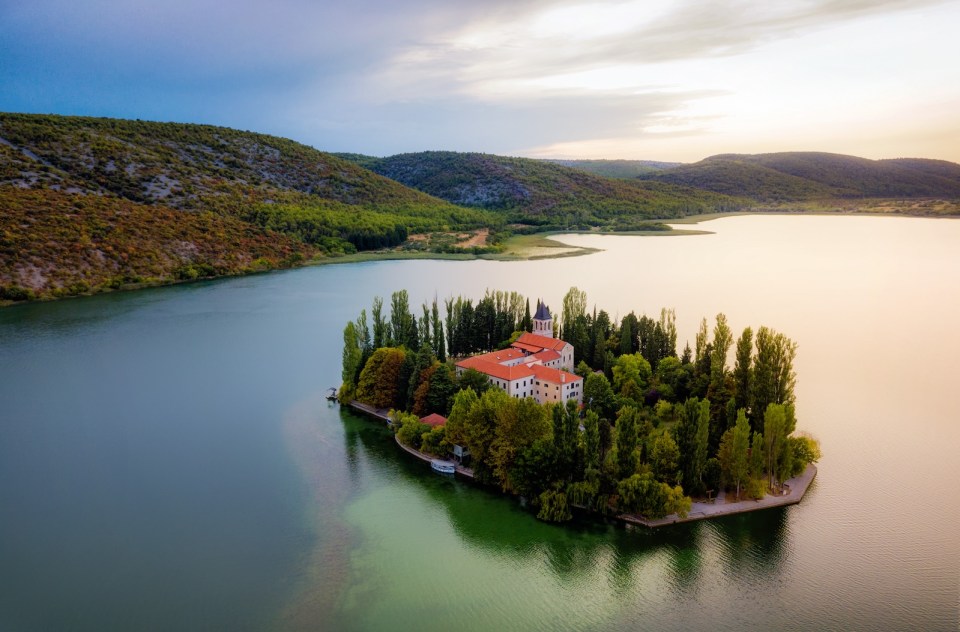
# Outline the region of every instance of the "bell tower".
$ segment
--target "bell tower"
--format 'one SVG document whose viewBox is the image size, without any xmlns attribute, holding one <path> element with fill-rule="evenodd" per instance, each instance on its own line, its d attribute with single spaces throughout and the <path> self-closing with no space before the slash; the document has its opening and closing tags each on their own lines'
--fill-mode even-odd
<svg viewBox="0 0 960 632">
<path fill-rule="evenodd" d="M 537 310 L 532 320 L 533 326 L 533 334 L 551 338 L 554 337 L 553 330 L 553 320 L 548 308 L 543 302 L 538 300 Z"/>
</svg>

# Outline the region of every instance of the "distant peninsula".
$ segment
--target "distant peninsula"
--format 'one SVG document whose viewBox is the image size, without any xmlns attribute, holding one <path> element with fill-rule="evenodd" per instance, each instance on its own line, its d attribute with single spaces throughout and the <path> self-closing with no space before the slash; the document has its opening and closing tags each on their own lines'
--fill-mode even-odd
<svg viewBox="0 0 960 632">
<path fill-rule="evenodd" d="M 578 254 L 544 238 L 546 233 L 566 231 L 598 231 L 670 234 L 665 222 L 735 212 L 874 212 L 929 216 L 960 216 L 960 164 L 924 159 L 869 160 L 832 154 L 802 153 L 716 156 L 690 165 L 649 161 L 547 161 L 475 153 L 427 152 L 382 158 L 352 154 L 329 154 L 284 138 L 214 126 L 51 115 L 0 113 L 0 305 L 249 273 L 301 265 L 382 257 L 517 258 Z"/>
<path fill-rule="evenodd" d="M 675 314 L 664 308 L 657 319 L 631 312 L 615 323 L 604 309 L 587 309 L 586 293 L 574 287 L 565 296 L 559 325 L 541 300 L 532 313 L 529 300 L 513 292 L 489 292 L 477 302 L 459 297 L 422 305 L 422 317 L 414 315 L 405 290 L 392 294 L 387 315 L 381 298 L 345 326 L 340 401 L 390 422 L 402 447 L 440 467 L 529 500 L 539 519 L 555 522 L 571 520 L 574 510 L 592 512 L 651 527 L 799 502 L 816 472 L 819 442 L 797 431 L 793 364 L 797 347 L 789 338 L 767 327 L 745 328 L 736 341 L 724 314 L 717 314 L 712 331 L 703 319 L 692 350 L 688 344 L 678 355 Z M 732 349 L 735 362 L 727 364 Z"/>
</svg>

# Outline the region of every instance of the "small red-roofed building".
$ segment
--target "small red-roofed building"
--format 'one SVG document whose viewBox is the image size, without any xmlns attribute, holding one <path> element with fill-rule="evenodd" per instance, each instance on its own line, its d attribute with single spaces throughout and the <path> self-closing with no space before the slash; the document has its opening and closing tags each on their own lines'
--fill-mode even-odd
<svg viewBox="0 0 960 632">
<path fill-rule="evenodd" d="M 551 402 L 565 404 L 570 398 L 582 404 L 583 390 L 583 378 L 570 372 L 574 365 L 573 345 L 552 336 L 552 319 L 545 304 L 540 301 L 534 322 L 535 333 L 525 332 L 509 348 L 466 358 L 456 363 L 456 372 L 459 377 L 467 369 L 474 369 L 486 375 L 490 383 L 516 398 L 532 397 L 540 404 Z"/>
<path fill-rule="evenodd" d="M 436 413 L 433 413 L 424 417 L 420 418 L 420 422 L 432 427 L 442 426 L 446 424 L 447 419 L 443 416 Z"/>
</svg>

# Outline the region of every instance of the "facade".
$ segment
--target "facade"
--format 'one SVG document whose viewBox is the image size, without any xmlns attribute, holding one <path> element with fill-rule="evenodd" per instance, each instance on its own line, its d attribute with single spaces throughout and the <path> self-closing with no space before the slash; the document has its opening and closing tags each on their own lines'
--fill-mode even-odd
<svg viewBox="0 0 960 632">
<path fill-rule="evenodd" d="M 551 402 L 564 404 L 572 399 L 581 404 L 583 395 L 583 378 L 570 372 L 574 365 L 573 348 L 571 344 L 552 337 L 552 320 L 548 308 L 540 302 L 533 322 L 535 333 L 525 332 L 507 349 L 488 353 L 464 359 L 456 364 L 456 371 L 458 376 L 468 369 L 474 369 L 486 375 L 490 383 L 517 398 L 533 397 L 540 404 Z"/>
</svg>

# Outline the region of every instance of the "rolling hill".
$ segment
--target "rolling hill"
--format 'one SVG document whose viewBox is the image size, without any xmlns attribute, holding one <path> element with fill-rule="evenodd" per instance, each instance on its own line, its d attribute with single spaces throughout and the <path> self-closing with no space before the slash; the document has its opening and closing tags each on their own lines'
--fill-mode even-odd
<svg viewBox="0 0 960 632">
<path fill-rule="evenodd" d="M 813 152 L 788 152 L 752 155 L 742 154 L 726 154 L 713 156 L 696 163 L 678 166 L 638 176 L 642 180 L 689 186 L 734 196 L 741 196 L 764 202 L 798 201 L 829 198 L 960 198 L 960 165 L 944 161 L 917 159 L 872 160 L 844 155 Z"/>
<path fill-rule="evenodd" d="M 92 291 L 118 283 L 163 283 L 194 275 L 213 276 L 286 265 L 313 257 L 391 246 L 404 242 L 409 233 L 466 229 L 500 225 L 497 216 L 478 209 L 462 208 L 412 189 L 339 158 L 286 139 L 212 126 L 25 114 L 0 114 L 0 285 L 0 294 L 50 296 Z M 57 214 L 78 219 L 78 226 L 66 226 L 53 220 Z M 223 237 L 217 247 L 201 236 L 208 230 Z M 70 249 L 84 252 L 82 265 L 65 254 Z M 82 228 L 88 223 L 106 226 L 93 232 Z M 79 277 L 66 267 L 75 263 L 83 270 Z M 126 247 L 125 259 L 108 255 Z M 137 236 L 133 243 L 124 236 L 132 230 Z"/>
<path fill-rule="evenodd" d="M 547 161 L 499 156 L 490 154 L 432 151 L 396 155 L 379 159 L 366 156 L 344 155 L 380 174 L 410 187 L 459 205 L 484 209 L 501 214 L 507 222 L 570 227 L 579 226 L 634 227 L 642 220 L 675 218 L 698 213 L 734 210 L 743 207 L 743 201 L 728 196 L 668 183 L 610 179 Z"/>
<path fill-rule="evenodd" d="M 622 179 L 631 179 L 643 175 L 656 173 L 668 168 L 679 166 L 683 163 L 643 160 L 607 159 L 545 159 L 545 161 L 580 170 L 604 177 Z"/>
</svg>

